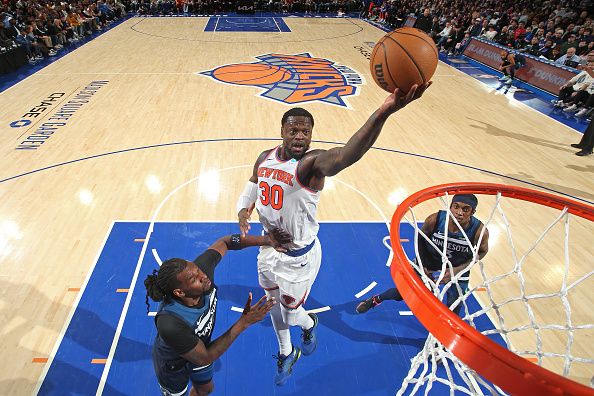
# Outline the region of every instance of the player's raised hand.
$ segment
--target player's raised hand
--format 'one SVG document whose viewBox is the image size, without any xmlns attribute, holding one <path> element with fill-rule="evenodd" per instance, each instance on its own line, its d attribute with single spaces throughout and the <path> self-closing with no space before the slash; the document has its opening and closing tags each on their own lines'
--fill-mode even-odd
<svg viewBox="0 0 594 396">
<path fill-rule="evenodd" d="M 253 306 L 251 305 L 252 299 L 252 293 L 250 292 L 240 320 L 243 321 L 246 327 L 251 325 L 262 320 L 266 315 L 272 308 L 275 302 L 276 302 L 274 298 L 267 300 L 265 295 Z"/>
<path fill-rule="evenodd" d="M 398 88 L 387 98 L 382 106 L 382 110 L 384 110 L 391 114 L 403 108 L 411 102 L 415 100 L 420 98 L 426 90 L 432 85 L 432 81 L 427 82 L 427 83 L 419 85 L 413 85 L 408 92 L 403 92 Z"/>
<path fill-rule="evenodd" d="M 255 207 L 255 204 L 252 204 L 249 208 L 245 208 L 241 210 L 238 214 L 240 233 L 242 237 L 245 237 L 251 228 L 249 221 L 251 219 L 251 215 Z"/>
</svg>

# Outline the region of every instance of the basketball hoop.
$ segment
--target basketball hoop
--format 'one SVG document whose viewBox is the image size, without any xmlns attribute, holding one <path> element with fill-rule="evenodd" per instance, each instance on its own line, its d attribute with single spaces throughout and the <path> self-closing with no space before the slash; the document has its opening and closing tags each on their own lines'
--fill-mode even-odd
<svg viewBox="0 0 594 396">
<path fill-rule="evenodd" d="M 477 388 L 487 389 L 487 393 L 521 395 L 594 395 L 594 390 L 567 377 L 573 363 L 594 367 L 594 356 L 575 357 L 572 349 L 574 333 L 594 329 L 592 322 L 584 324 L 574 324 L 567 295 L 592 278 L 593 272 L 591 263 L 584 275 L 572 276 L 576 281 L 568 285 L 569 257 L 569 219 L 571 215 L 594 222 L 594 207 L 569 199 L 538 191 L 519 187 L 485 183 L 454 183 L 435 186 L 419 191 L 403 201 L 396 210 L 392 218 L 390 234 L 394 256 L 391 266 L 392 276 L 400 293 L 416 317 L 430 333 L 424 348 L 412 361 L 412 367 L 399 393 L 403 395 L 409 385 L 414 385 L 413 394 L 423 385 L 431 387 L 434 381 L 449 385 L 451 389 L 461 390 L 468 394 L 482 394 Z M 441 302 L 438 284 L 425 275 L 422 269 L 407 256 L 401 244 L 401 222 L 408 222 L 415 228 L 415 252 L 418 239 L 429 238 L 419 229 L 413 207 L 436 198 L 441 202 L 441 209 L 447 211 L 450 218 L 449 203 L 453 194 L 471 194 L 491 196 L 495 203 L 490 216 L 484 223 L 487 229 L 498 210 L 507 226 L 508 241 L 516 263 L 512 275 L 518 275 L 523 295 L 500 304 L 494 301 L 489 290 L 495 283 L 509 274 L 497 275 L 490 278 L 485 277 L 484 265 L 475 252 L 473 261 L 467 270 L 461 271 L 468 277 L 472 266 L 480 267 L 483 282 L 478 286 L 474 287 L 456 302 L 467 308 L 467 299 L 474 291 L 487 289 L 491 307 L 482 307 L 479 313 L 495 317 L 494 330 L 481 332 L 473 326 L 476 315 L 467 313 L 463 319 Z M 565 273 L 560 291 L 549 294 L 533 294 L 525 293 L 522 273 L 526 258 L 558 223 L 556 231 L 565 233 L 563 262 Z M 561 211 L 552 224 L 548 225 L 524 255 L 517 258 L 510 227 L 503 210 L 502 202 L 523 205 L 518 200 L 525 201 Z M 534 299 L 555 298 L 561 299 L 569 322 L 564 325 L 542 325 L 531 318 L 532 327 L 526 326 L 509 329 L 500 314 L 501 308 L 507 303 L 527 304 Z M 515 331 L 528 330 L 537 333 L 552 329 L 567 333 L 568 343 L 565 354 L 551 353 L 544 351 L 539 338 L 534 351 L 519 350 L 501 345 L 487 336 L 491 334 L 500 334 L 507 342 L 507 335 Z M 564 373 L 557 374 L 521 356 L 534 353 L 539 364 L 547 357 L 563 359 Z M 446 366 L 447 379 L 435 377 L 438 363 Z M 451 372 L 456 372 L 463 377 L 462 385 L 453 382 Z M 448 260 L 443 254 L 443 269 L 447 268 Z M 451 282 L 456 288 L 458 276 L 453 276 Z M 488 263 L 491 252 L 484 258 Z M 433 212 L 423 212 L 424 217 Z M 586 294 L 592 296 L 592 292 L 587 290 Z M 412 222 L 406 215 L 412 215 Z M 592 260 L 592 254 L 585 254 Z M 593 370 L 589 370 L 590 379 Z"/>
</svg>

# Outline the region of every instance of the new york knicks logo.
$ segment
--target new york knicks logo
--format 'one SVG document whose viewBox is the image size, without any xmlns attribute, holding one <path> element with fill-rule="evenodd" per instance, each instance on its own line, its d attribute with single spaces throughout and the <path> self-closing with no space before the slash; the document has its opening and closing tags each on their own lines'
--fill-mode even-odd
<svg viewBox="0 0 594 396">
<path fill-rule="evenodd" d="M 337 64 L 332 60 L 312 57 L 309 53 L 290 55 L 272 53 L 255 57 L 259 62 L 231 64 L 220 66 L 214 69 L 198 73 L 212 78 L 217 81 L 229 84 L 245 86 L 254 86 L 263 89 L 259 96 L 291 105 L 318 101 L 339 106 L 350 107 L 344 99 L 349 96 L 358 95 L 360 87 L 364 82 L 361 75 L 349 67 Z"/>
</svg>

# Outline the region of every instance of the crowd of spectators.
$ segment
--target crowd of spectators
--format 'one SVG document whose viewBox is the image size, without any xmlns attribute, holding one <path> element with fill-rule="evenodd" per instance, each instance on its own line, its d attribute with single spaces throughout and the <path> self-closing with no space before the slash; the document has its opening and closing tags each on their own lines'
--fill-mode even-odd
<svg viewBox="0 0 594 396">
<path fill-rule="evenodd" d="M 389 29 L 401 27 L 413 20 L 415 27 L 424 31 L 434 39 L 439 50 L 449 56 L 455 56 L 461 53 L 471 38 L 475 37 L 494 42 L 509 49 L 553 62 L 558 65 L 583 70 L 580 77 L 564 86 L 559 100 L 553 103 L 558 107 L 563 107 L 566 112 L 575 112 L 579 116 L 592 114 L 594 87 L 594 43 L 592 11 L 592 0 L 547 0 L 543 1 L 523 0 L 367 0 L 364 17 L 382 24 Z"/>
<path fill-rule="evenodd" d="M 55 56 L 59 51 L 104 28 L 113 21 L 124 16 L 126 11 L 124 4 L 117 0 L 82 0 L 68 1 L 36 0 L 4 0 L 0 9 L 0 55 L 18 50 L 24 51 L 28 61 L 32 64 L 44 59 Z"/>
<path fill-rule="evenodd" d="M 401 27 L 410 15 L 414 15 L 416 19 L 414 26 L 424 31 L 434 38 L 440 50 L 454 55 L 470 37 L 479 37 L 522 52 L 573 67 L 586 63 L 587 54 L 594 49 L 593 21 L 587 10 L 592 10 L 592 0 L 575 1 L 557 0 L 534 1 L 530 0 L 369 0 L 365 17 L 383 24 L 390 28 Z"/>
<path fill-rule="evenodd" d="M 200 15 L 211 15 L 215 14 L 233 12 L 237 10 L 239 6 L 249 5 L 249 10 L 263 12 L 319 14 L 330 13 L 340 13 L 344 14 L 357 13 L 361 12 L 364 4 L 362 0 L 133 0 L 131 3 L 132 10 L 137 13 L 143 15 L 168 15 L 177 14 Z"/>
</svg>

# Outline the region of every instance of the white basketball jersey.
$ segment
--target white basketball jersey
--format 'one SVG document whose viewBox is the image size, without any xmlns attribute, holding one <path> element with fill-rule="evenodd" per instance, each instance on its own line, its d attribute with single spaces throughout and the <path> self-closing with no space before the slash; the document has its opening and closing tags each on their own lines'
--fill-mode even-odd
<svg viewBox="0 0 594 396">
<path fill-rule="evenodd" d="M 302 185 L 298 179 L 296 172 L 299 161 L 293 159 L 285 161 L 278 158 L 279 146 L 271 151 L 267 157 L 260 164 L 258 170 L 258 198 L 256 202 L 256 208 L 263 226 L 266 231 L 277 228 L 287 231 L 293 236 L 293 242 L 286 247 L 291 250 L 300 249 L 310 244 L 317 235 L 319 227 L 316 217 L 317 208 L 320 192 L 312 190 Z"/>
</svg>

